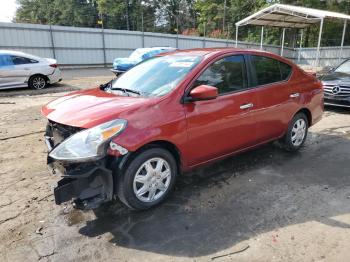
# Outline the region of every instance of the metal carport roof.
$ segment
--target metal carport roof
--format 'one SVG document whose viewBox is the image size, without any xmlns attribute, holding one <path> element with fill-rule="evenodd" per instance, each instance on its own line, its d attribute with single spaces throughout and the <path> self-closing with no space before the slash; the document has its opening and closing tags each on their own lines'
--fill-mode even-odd
<svg viewBox="0 0 350 262">
<path fill-rule="evenodd" d="M 264 26 L 267 26 L 283 28 L 281 55 L 283 55 L 283 51 L 285 28 L 292 28 L 303 29 L 316 23 L 320 23 L 320 29 L 318 43 L 318 49 L 316 63 L 318 65 L 320 45 L 321 41 L 324 19 L 339 19 L 344 21 L 343 33 L 341 47 L 343 47 L 346 28 L 347 24 L 347 20 L 350 20 L 350 16 L 345 14 L 334 12 L 315 9 L 297 6 L 278 4 L 274 4 L 251 15 L 236 23 L 236 47 L 238 42 L 238 32 L 239 26 L 252 25 L 262 26 L 261 37 L 261 49 L 263 42 L 263 30 Z"/>
</svg>

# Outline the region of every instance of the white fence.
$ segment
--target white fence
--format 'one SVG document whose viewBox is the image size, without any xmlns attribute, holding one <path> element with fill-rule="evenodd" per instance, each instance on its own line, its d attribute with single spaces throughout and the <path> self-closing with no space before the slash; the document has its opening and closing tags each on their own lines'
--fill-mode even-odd
<svg viewBox="0 0 350 262">
<path fill-rule="evenodd" d="M 350 57 L 350 47 L 345 45 L 341 51 L 341 47 L 322 47 L 320 51 L 319 64 L 320 67 L 331 66 L 329 67 L 335 66 L 345 59 L 349 59 Z M 316 65 L 316 61 L 317 49 L 315 48 L 302 48 L 301 50 L 299 49 L 295 49 L 295 56 L 294 61 L 299 64 L 312 65 L 312 66 Z"/>
<path fill-rule="evenodd" d="M 43 57 L 51 57 L 56 58 L 61 65 L 79 65 L 94 66 L 111 64 L 114 58 L 127 56 L 136 48 L 140 47 L 163 46 L 170 46 L 182 49 L 204 47 L 235 47 L 235 41 L 231 40 L 197 37 L 189 36 L 131 31 L 71 27 L 27 24 L 9 23 L 0 23 L 0 49 L 6 49 L 17 50 L 29 53 Z M 321 65 L 334 65 L 338 63 L 339 59 L 339 48 L 322 48 L 320 60 Z M 306 48 L 301 51 L 299 63 L 310 65 L 314 65 L 316 58 L 316 49 L 312 48 Z M 288 48 L 284 48 L 284 56 L 298 63 L 299 49 Z M 252 43 L 239 42 L 237 47 L 259 49 L 260 45 Z M 280 54 L 280 46 L 264 45 L 263 49 L 272 52 Z M 343 58 L 350 57 L 350 47 L 344 47 Z"/>
</svg>

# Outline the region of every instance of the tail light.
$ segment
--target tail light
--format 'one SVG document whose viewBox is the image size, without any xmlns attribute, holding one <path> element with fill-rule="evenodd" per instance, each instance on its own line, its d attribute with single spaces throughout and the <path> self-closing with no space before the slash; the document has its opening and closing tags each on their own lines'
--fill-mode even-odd
<svg viewBox="0 0 350 262">
<path fill-rule="evenodd" d="M 50 67 L 57 68 L 59 66 L 56 64 L 51 64 Z"/>
</svg>

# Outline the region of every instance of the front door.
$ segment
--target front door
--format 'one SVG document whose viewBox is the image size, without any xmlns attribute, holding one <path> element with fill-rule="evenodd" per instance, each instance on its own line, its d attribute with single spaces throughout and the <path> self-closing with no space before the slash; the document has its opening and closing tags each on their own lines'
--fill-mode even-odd
<svg viewBox="0 0 350 262">
<path fill-rule="evenodd" d="M 191 88 L 204 84 L 218 88 L 219 95 L 216 99 L 205 101 L 199 101 L 188 103 L 184 105 L 187 122 L 188 137 L 187 156 L 189 160 L 189 165 L 193 166 L 231 153 L 240 149 L 248 147 L 254 144 L 256 140 L 256 123 L 254 117 L 254 107 L 257 102 L 256 92 L 255 89 L 248 89 L 247 74 L 244 55 L 234 55 L 221 58 L 210 65 L 196 80 Z"/>
</svg>

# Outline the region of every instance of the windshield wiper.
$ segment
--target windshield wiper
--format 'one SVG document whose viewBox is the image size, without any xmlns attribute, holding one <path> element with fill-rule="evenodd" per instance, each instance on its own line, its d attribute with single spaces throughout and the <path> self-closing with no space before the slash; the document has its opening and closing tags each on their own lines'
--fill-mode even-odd
<svg viewBox="0 0 350 262">
<path fill-rule="evenodd" d="M 115 87 L 116 88 L 111 88 L 111 90 L 119 90 L 123 91 L 123 92 L 128 94 L 129 93 L 134 93 L 138 95 L 141 95 L 141 92 L 135 90 L 123 88 Z"/>
<path fill-rule="evenodd" d="M 114 79 L 112 79 L 112 80 L 104 84 L 102 84 L 100 85 L 100 89 L 103 90 L 107 89 L 111 87 Z"/>
</svg>

